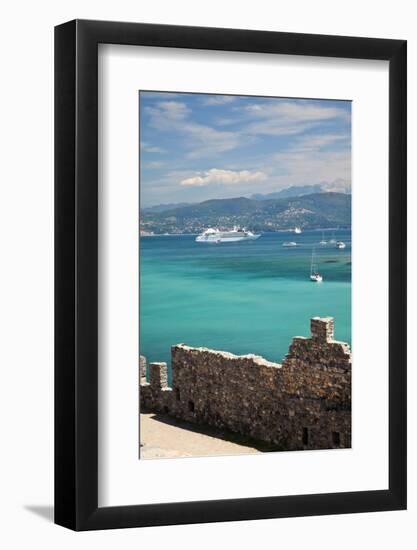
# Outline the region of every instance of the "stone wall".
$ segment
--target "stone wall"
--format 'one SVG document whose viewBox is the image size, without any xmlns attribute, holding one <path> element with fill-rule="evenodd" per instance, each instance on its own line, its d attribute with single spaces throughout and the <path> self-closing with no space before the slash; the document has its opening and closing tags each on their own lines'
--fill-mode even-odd
<svg viewBox="0 0 417 550">
<path fill-rule="evenodd" d="M 348 344 L 333 340 L 334 330 L 332 318 L 316 318 L 311 319 L 311 338 L 295 337 L 282 364 L 272 363 L 256 355 L 237 356 L 227 352 L 201 348 L 194 348 L 181 344 L 172 347 L 172 387 L 168 387 L 167 363 L 150 363 L 148 368 L 149 384 L 146 380 L 146 358 L 140 357 L 140 403 L 141 411 L 161 412 L 185 420 L 229 430 L 259 440 L 274 444 L 283 450 L 345 448 L 351 446 L 351 356 Z"/>
</svg>

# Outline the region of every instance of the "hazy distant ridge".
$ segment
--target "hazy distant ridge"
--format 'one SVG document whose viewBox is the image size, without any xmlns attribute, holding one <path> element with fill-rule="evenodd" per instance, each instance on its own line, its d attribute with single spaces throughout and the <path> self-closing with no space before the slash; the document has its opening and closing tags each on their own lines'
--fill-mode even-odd
<svg viewBox="0 0 417 550">
<path fill-rule="evenodd" d="M 183 202 L 181 203 L 169 203 L 156 205 L 148 207 L 141 209 L 143 212 L 148 212 L 157 213 L 172 209 L 179 208 L 185 206 L 187 206 L 191 203 Z"/>
<path fill-rule="evenodd" d="M 274 192 L 264 194 L 260 193 L 253 194 L 249 196 L 250 199 L 259 200 L 267 200 L 271 199 L 297 197 L 310 194 L 332 192 L 343 193 L 350 194 L 350 182 L 342 179 L 338 179 L 330 182 L 324 181 L 317 184 L 294 185 Z M 142 212 L 151 212 L 156 213 L 174 209 L 193 204 L 202 204 L 200 203 L 180 202 L 178 203 L 170 203 L 154 205 L 141 208 Z"/>
<path fill-rule="evenodd" d="M 348 227 L 351 223 L 351 195 L 344 193 L 330 193 L 317 193 L 285 198 L 271 198 L 262 200 L 242 197 L 207 200 L 201 203 L 178 207 L 159 212 L 143 210 L 141 217 L 141 228 L 158 234 L 163 233 L 196 233 L 209 226 L 230 227 L 234 225 L 244 226 L 257 231 L 273 231 L 293 228 L 298 225 L 306 229 L 333 227 Z"/>
<path fill-rule="evenodd" d="M 309 194 L 319 193 L 325 191 L 320 184 L 313 184 L 315 185 L 296 186 L 292 186 L 279 191 L 274 192 L 266 194 L 259 194 L 261 193 L 251 195 L 250 199 L 261 200 L 267 200 L 277 198 L 287 198 L 301 196 Z"/>
</svg>

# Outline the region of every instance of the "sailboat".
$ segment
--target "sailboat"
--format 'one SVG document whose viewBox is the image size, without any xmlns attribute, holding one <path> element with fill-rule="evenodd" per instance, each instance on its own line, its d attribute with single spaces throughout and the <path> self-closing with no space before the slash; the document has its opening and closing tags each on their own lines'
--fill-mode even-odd
<svg viewBox="0 0 417 550">
<path fill-rule="evenodd" d="M 322 231 L 322 240 L 320 242 L 321 245 L 326 245 L 327 243 L 327 242 L 324 238 L 324 231 Z"/>
<path fill-rule="evenodd" d="M 335 233 L 333 231 L 331 239 L 330 238 L 329 243 L 334 244 L 336 243 Z"/>
<path fill-rule="evenodd" d="M 321 274 L 319 273 L 318 269 L 318 265 L 315 261 L 315 249 L 313 248 L 312 252 L 311 263 L 310 276 L 310 280 L 313 282 L 322 282 L 323 278 Z"/>
</svg>

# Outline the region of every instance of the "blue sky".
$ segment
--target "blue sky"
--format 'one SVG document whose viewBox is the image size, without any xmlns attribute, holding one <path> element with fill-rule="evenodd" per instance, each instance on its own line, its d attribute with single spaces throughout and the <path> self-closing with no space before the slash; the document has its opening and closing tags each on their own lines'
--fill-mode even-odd
<svg viewBox="0 0 417 550">
<path fill-rule="evenodd" d="M 156 92 L 140 92 L 140 168 L 141 206 L 145 207 L 161 203 L 198 202 L 213 198 L 226 198 L 273 192 L 293 185 L 322 184 L 328 191 L 345 191 L 350 189 L 351 171 L 351 101 L 316 100 Z"/>
</svg>

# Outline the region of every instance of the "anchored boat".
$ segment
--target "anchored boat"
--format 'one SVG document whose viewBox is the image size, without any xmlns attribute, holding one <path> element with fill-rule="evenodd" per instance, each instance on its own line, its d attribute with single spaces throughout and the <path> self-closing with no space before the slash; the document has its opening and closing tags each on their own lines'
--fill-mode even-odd
<svg viewBox="0 0 417 550">
<path fill-rule="evenodd" d="M 201 234 L 196 237 L 195 241 L 198 242 L 214 243 L 231 242 L 254 240 L 260 237 L 260 234 L 256 234 L 243 228 L 235 227 L 234 226 L 233 230 L 220 230 L 217 228 L 208 228 Z"/>
<path fill-rule="evenodd" d="M 322 282 L 323 278 L 321 274 L 319 273 L 318 269 L 318 265 L 315 260 L 315 249 L 313 248 L 312 252 L 311 263 L 310 276 L 310 280 L 313 282 Z"/>
</svg>

